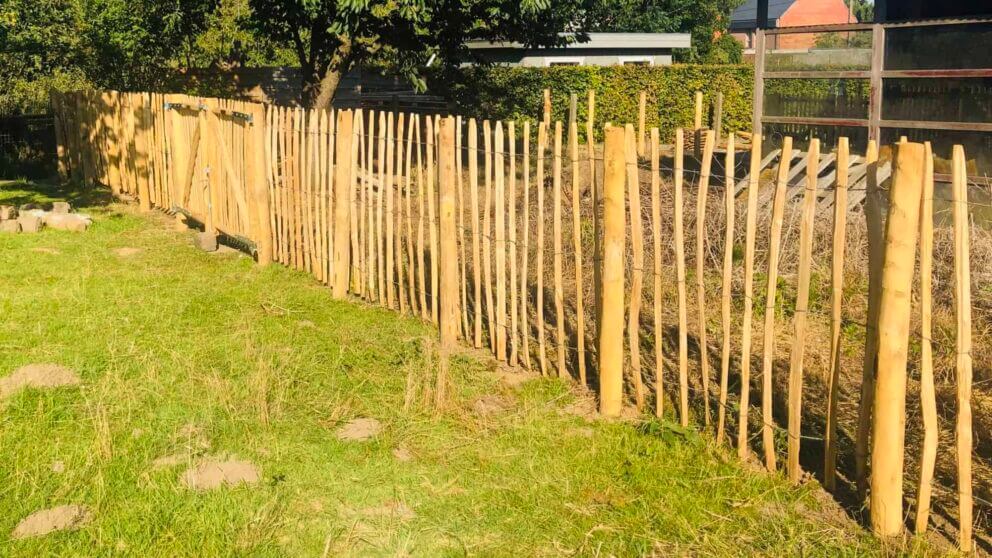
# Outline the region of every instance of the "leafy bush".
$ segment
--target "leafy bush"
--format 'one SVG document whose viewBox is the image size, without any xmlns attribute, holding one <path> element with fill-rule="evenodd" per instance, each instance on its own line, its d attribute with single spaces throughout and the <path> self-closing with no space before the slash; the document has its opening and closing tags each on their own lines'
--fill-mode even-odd
<svg viewBox="0 0 992 558">
<path fill-rule="evenodd" d="M 543 89 L 550 88 L 552 93 L 553 119 L 567 121 L 570 93 L 578 94 L 578 119 L 584 124 L 587 112 L 587 90 L 596 90 L 595 124 L 598 135 L 606 121 L 617 124 L 636 123 L 638 118 L 638 95 L 642 90 L 647 92 L 647 127 L 659 127 L 663 141 L 671 141 L 677 127 L 692 127 L 694 114 L 694 91 L 704 92 L 704 123 L 708 124 L 711 117 L 710 107 L 717 93 L 723 91 L 723 131 L 750 130 L 753 86 L 753 68 L 748 65 L 700 65 L 632 66 L 473 67 L 465 68 L 441 87 L 434 86 L 434 90 L 447 90 L 459 113 L 482 118 L 509 120 L 539 120 L 543 110 Z"/>
</svg>

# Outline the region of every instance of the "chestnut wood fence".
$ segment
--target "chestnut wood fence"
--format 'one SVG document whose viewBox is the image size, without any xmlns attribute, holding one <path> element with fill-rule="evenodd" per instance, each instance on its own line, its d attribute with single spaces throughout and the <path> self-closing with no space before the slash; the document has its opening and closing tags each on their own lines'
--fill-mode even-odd
<svg viewBox="0 0 992 558">
<path fill-rule="evenodd" d="M 712 130 L 678 131 L 674 146 L 660 146 L 658 131 L 618 123 L 606 126 L 604 145 L 579 144 L 579 125 L 592 138 L 596 102 L 590 93 L 588 122 L 516 122 L 353 110 L 323 112 L 234 101 L 152 93 L 88 92 L 53 95 L 60 172 L 65 180 L 108 186 L 114 194 L 179 216 L 188 223 L 243 242 L 263 266 L 274 261 L 307 272 L 330 287 L 334 298 L 354 296 L 440 325 L 443 368 L 454 339 L 491 350 L 497 359 L 597 391 L 602 415 L 617 416 L 627 406 L 705 428 L 747 460 L 756 449 L 769 472 L 781 467 L 794 483 L 802 480 L 801 457 L 811 420 L 820 421 L 822 460 L 810 466 L 828 490 L 837 490 L 839 439 L 853 437 L 853 472 L 847 476 L 862 500 L 870 490 L 871 525 L 882 536 L 898 535 L 905 528 L 903 484 L 915 484 L 915 531 L 927 530 L 938 438 L 931 327 L 933 260 L 933 157 L 928 145 L 904 142 L 892 147 L 892 179 L 886 192 L 878 182 L 879 148 L 873 142 L 861 157 L 867 179 L 857 208 L 848 203 L 850 153 L 845 139 L 831 155 L 837 168 L 824 186 L 819 141 L 812 140 L 800 173 L 793 173 L 792 139 L 786 138 L 776 166 L 755 136 L 749 148 L 737 150 L 733 133 L 721 149 Z M 957 530 L 962 550 L 972 550 L 971 302 L 966 156 L 959 146 L 952 155 L 954 329 L 956 401 L 950 412 L 955 423 Z M 829 324 L 825 417 L 803 415 L 812 271 L 815 224 L 829 219 L 829 302 L 822 304 Z M 844 333 L 846 220 L 857 212 L 864 216 L 868 246 L 867 310 L 863 334 L 853 343 Z M 907 379 L 911 334 L 917 336 L 924 443 L 918 479 L 905 480 Z M 842 356 L 854 346 L 864 350 L 859 385 L 841 394 Z M 789 277 L 796 289 L 780 294 L 782 253 L 789 243 L 798 260 Z M 858 409 L 844 434 L 838 425 L 839 405 L 844 400 Z M 787 348 L 780 340 L 785 305 L 792 309 Z M 686 140 L 701 141 L 702 159 L 686 157 Z M 826 195 L 833 200 L 828 213 L 816 211 Z M 751 168 L 738 188 L 740 160 Z M 911 312 L 919 312 L 919 331 L 911 332 Z M 776 362 L 775 350 L 788 350 L 788 363 Z M 776 373 L 788 378 L 784 386 L 773 383 Z M 916 279 L 920 297 L 910 303 Z"/>
</svg>

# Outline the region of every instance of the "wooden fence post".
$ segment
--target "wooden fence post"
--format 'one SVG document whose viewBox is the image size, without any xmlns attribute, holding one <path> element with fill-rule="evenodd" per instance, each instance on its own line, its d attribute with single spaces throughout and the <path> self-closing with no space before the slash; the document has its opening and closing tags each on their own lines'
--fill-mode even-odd
<svg viewBox="0 0 992 558">
<path fill-rule="evenodd" d="M 830 491 L 834 491 L 836 486 L 837 431 L 837 420 L 838 400 L 840 393 L 839 386 L 841 374 L 841 336 L 846 227 L 847 198 L 849 159 L 849 138 L 843 137 L 838 140 L 836 166 L 836 185 L 834 195 L 834 218 L 833 229 L 831 297 L 831 346 L 828 381 L 827 424 L 825 435 L 824 487 Z"/>
<path fill-rule="evenodd" d="M 577 355 L 578 373 L 580 386 L 587 387 L 585 338 L 585 317 L 583 285 L 583 279 L 584 275 L 581 236 L 581 185 L 579 165 L 578 122 L 574 120 L 570 123 L 569 134 L 569 143 L 570 167 L 572 175 L 572 226 L 575 269 L 575 292 Z"/>
<path fill-rule="evenodd" d="M 353 113 L 349 110 L 339 110 L 336 128 L 337 135 L 336 142 L 334 188 L 334 208 L 335 212 L 334 227 L 334 279 L 332 296 L 337 299 L 343 299 L 346 295 L 349 287 L 350 257 L 350 207 L 349 198 L 351 171 L 351 159 L 353 131 Z"/>
<path fill-rule="evenodd" d="M 750 403 L 753 303 L 754 266 L 755 254 L 755 242 L 757 223 L 757 202 L 761 164 L 762 140 L 761 135 L 754 135 L 752 143 L 747 196 L 745 236 L 744 275 L 744 306 L 742 322 L 741 369 L 740 373 L 741 389 L 739 409 L 738 440 L 738 456 L 743 459 L 748 455 L 748 418 Z"/>
<path fill-rule="evenodd" d="M 661 255 L 662 251 L 661 236 L 660 160 L 659 131 L 657 127 L 651 127 L 650 134 L 651 196 L 653 271 L 653 314 L 654 336 L 655 368 L 656 381 L 655 386 L 656 398 L 655 413 L 658 418 L 663 417 L 664 409 L 663 341 L 664 335 L 661 312 L 662 286 L 662 266 Z"/>
<path fill-rule="evenodd" d="M 441 244 L 439 257 L 440 281 L 439 291 L 440 305 L 440 327 L 442 347 L 450 349 L 456 343 L 459 319 L 458 257 L 456 244 L 455 207 L 456 186 L 454 140 L 454 118 L 449 117 L 439 120 L 439 193 L 440 197 L 439 210 Z"/>
<path fill-rule="evenodd" d="M 494 138 L 494 168 L 495 172 L 494 209 L 494 224 L 495 228 L 493 245 L 495 260 L 495 278 L 496 282 L 495 305 L 495 330 L 496 356 L 498 360 L 506 362 L 507 358 L 507 336 L 508 332 L 507 315 L 507 289 L 506 234 L 506 203 L 504 142 L 503 125 L 501 121 L 497 121 L 495 125 Z"/>
<path fill-rule="evenodd" d="M 955 311 L 957 322 L 956 349 L 957 410 L 956 433 L 957 440 L 959 515 L 959 544 L 961 551 L 968 553 L 973 550 L 972 533 L 973 512 L 972 477 L 972 449 L 973 444 L 971 400 L 972 384 L 972 359 L 970 255 L 969 213 L 967 192 L 966 159 L 962 146 L 955 145 L 953 151 L 953 215 L 954 225 Z M 880 410 L 876 400 L 876 409 Z M 879 392 L 882 386 L 879 381 Z"/>
<path fill-rule="evenodd" d="M 472 227 L 472 249 L 473 305 L 474 316 L 473 342 L 474 348 L 482 348 L 482 289 L 480 259 L 481 246 L 480 233 L 479 201 L 478 158 L 478 133 L 476 119 L 470 118 L 468 124 L 468 159 L 470 195 L 469 203 L 471 208 L 470 215 Z"/>
<path fill-rule="evenodd" d="M 637 150 L 637 140 L 633 125 L 627 124 L 625 128 L 626 140 L 626 153 L 627 189 L 629 201 L 632 255 L 629 310 L 627 328 L 630 359 L 630 367 L 635 393 L 635 403 L 638 410 L 643 409 L 646 397 L 640 357 L 640 309 L 643 285 L 643 229 L 640 200 L 640 191 Z"/>
<path fill-rule="evenodd" d="M 599 298 L 602 302 L 599 309 L 598 353 L 600 378 L 600 412 L 606 416 L 619 416 L 622 410 L 623 382 L 624 255 L 625 215 L 624 191 L 625 175 L 625 129 L 613 126 L 605 131 L 604 222 L 603 252 L 600 256 L 601 264 L 602 292 Z"/>
<path fill-rule="evenodd" d="M 880 536 L 895 536 L 901 533 L 903 525 L 902 515 L 906 382 L 912 284 L 924 165 L 924 145 L 915 143 L 902 143 L 896 146 L 893 177 L 890 192 L 878 324 L 878 361 L 871 446 L 871 490 L 870 513 L 873 530 Z"/>
<path fill-rule="evenodd" d="M 878 148 L 874 140 L 869 140 L 866 155 L 867 172 L 866 177 L 866 196 L 864 204 L 868 242 L 869 283 L 868 292 L 866 335 L 861 390 L 856 437 L 855 456 L 855 483 L 859 498 L 863 500 L 866 495 L 868 454 L 875 379 L 877 366 L 878 335 L 877 328 L 883 256 L 884 256 L 882 206 L 881 193 L 878 182 Z"/>
<path fill-rule="evenodd" d="M 723 443 L 725 425 L 731 351 L 731 299 L 733 264 L 735 221 L 735 152 L 733 136 L 729 136 L 725 158 L 724 198 L 725 204 L 725 227 L 723 272 L 721 290 L 722 352 L 717 414 L 718 414 L 716 439 L 718 444 Z"/>
<path fill-rule="evenodd" d="M 807 177 L 801 209 L 797 296 L 795 304 L 794 331 L 790 355 L 788 395 L 788 453 L 787 470 L 789 479 L 794 483 L 798 483 L 800 479 L 799 455 L 801 438 L 801 418 L 804 362 L 808 307 L 811 276 L 812 250 L 817 195 L 818 173 L 820 158 L 820 144 L 818 139 L 811 139 L 807 159 Z"/>
<path fill-rule="evenodd" d="M 555 122 L 554 137 L 552 194 L 553 266 L 553 300 L 555 308 L 555 315 L 557 350 L 556 366 L 559 378 L 571 378 L 566 369 L 566 360 L 565 356 L 566 342 L 564 323 L 563 257 L 562 252 L 562 197 L 561 193 L 562 173 L 562 145 L 563 135 L 562 124 L 560 120 Z"/>
<path fill-rule="evenodd" d="M 688 344 L 686 267 L 685 260 L 683 212 L 684 208 L 684 195 L 683 191 L 684 177 L 684 130 L 680 128 L 676 130 L 674 172 L 674 210 L 673 223 L 676 258 L 679 334 L 678 346 L 679 356 L 680 412 L 680 422 L 683 427 L 688 426 Z"/>
<path fill-rule="evenodd" d="M 706 233 L 705 224 L 706 208 L 713 155 L 715 138 L 712 131 L 707 131 L 704 135 L 703 158 L 699 180 L 696 203 L 696 252 L 695 256 L 696 264 L 696 283 L 700 360 L 701 383 L 704 406 L 704 424 L 708 426 L 710 422 L 709 389 L 709 378 L 710 374 L 707 333 L 705 285 L 705 247 Z M 701 93 L 697 93 L 697 107 L 701 112 Z"/>
<path fill-rule="evenodd" d="M 772 379 L 775 344 L 775 315 L 777 291 L 778 269 L 786 192 L 792 156 L 792 138 L 788 136 L 784 138 L 774 197 L 772 221 L 770 231 L 765 313 L 764 318 L 762 385 L 762 443 L 766 469 L 773 472 L 776 468 L 776 457 L 774 445 L 772 399 L 773 384 Z"/>
<path fill-rule="evenodd" d="M 920 474 L 917 495 L 917 510 L 915 520 L 915 531 L 917 535 L 925 533 L 928 523 L 939 430 L 933 368 L 932 343 L 932 278 L 933 256 L 933 192 L 934 188 L 933 167 L 933 155 L 930 142 L 925 142 L 925 164 L 924 185 L 921 200 L 920 229 L 920 333 L 921 340 L 920 393 L 924 436 L 920 466 Z"/>
<path fill-rule="evenodd" d="M 273 242 L 270 215 L 270 192 L 265 171 L 269 164 L 274 164 L 274 159 L 266 163 L 265 156 L 272 157 L 271 153 L 266 153 L 265 146 L 266 139 L 265 110 L 264 105 L 258 104 L 251 104 L 250 142 L 251 148 L 251 154 L 246 161 L 248 168 L 246 173 L 253 186 L 250 191 L 253 202 L 253 212 L 254 222 L 251 226 L 252 236 L 256 243 L 257 259 L 259 265 L 265 266 L 271 263 Z"/>
<path fill-rule="evenodd" d="M 441 363 L 436 385 L 436 400 L 439 405 L 444 401 L 448 376 L 447 372 L 449 353 L 457 341 L 459 288 L 458 283 L 458 257 L 456 244 L 455 207 L 455 186 L 454 120 L 451 116 L 440 120 L 439 125 L 439 152 L 438 163 L 440 198 L 439 204 L 440 234 L 439 290 L 440 306 L 439 324 L 440 328 Z"/>
</svg>

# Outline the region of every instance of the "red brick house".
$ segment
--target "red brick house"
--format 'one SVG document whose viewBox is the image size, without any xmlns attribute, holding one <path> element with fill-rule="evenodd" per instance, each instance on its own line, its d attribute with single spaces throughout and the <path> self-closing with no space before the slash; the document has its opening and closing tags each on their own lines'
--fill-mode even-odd
<svg viewBox="0 0 992 558">
<path fill-rule="evenodd" d="M 843 0 L 770 0 L 768 6 L 768 28 L 849 23 L 858 21 Z M 732 13 L 729 31 L 748 49 L 753 48 L 754 31 L 757 27 L 757 0 L 748 0 Z M 812 34 L 771 36 L 778 39 L 778 44 L 768 44 L 769 48 L 786 50 L 811 48 L 815 44 L 816 36 Z"/>
</svg>

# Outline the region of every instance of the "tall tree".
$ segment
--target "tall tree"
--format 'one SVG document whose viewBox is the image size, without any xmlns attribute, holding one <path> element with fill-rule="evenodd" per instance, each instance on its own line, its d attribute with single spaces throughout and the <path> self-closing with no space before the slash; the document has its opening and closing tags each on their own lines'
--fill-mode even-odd
<svg viewBox="0 0 992 558">
<path fill-rule="evenodd" d="M 557 45 L 567 41 L 559 33 L 569 29 L 579 18 L 582 0 L 252 0 L 254 24 L 266 35 L 293 46 L 303 73 L 303 99 L 306 104 L 320 108 L 329 107 L 342 77 L 358 63 L 387 62 L 389 66 L 418 84 L 423 84 L 423 71 L 431 57 L 442 66 L 456 66 L 465 55 L 465 42 L 474 39 L 509 40 L 536 46 Z"/>
</svg>

